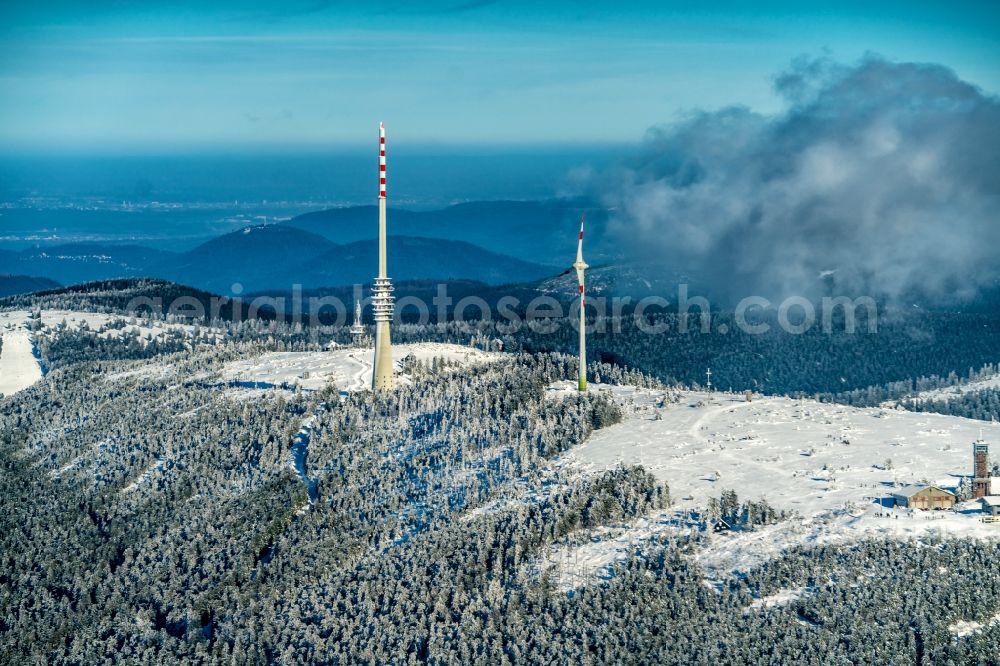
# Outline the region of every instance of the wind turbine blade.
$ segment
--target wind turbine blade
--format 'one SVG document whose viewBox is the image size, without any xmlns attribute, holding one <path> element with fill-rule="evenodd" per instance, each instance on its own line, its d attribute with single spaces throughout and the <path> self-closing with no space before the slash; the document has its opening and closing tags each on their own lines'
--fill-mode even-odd
<svg viewBox="0 0 1000 666">
<path fill-rule="evenodd" d="M 582 247 L 584 231 L 584 214 L 581 214 L 580 232 L 579 233 L 578 246 L 577 263 L 583 263 L 582 251 Z"/>
</svg>

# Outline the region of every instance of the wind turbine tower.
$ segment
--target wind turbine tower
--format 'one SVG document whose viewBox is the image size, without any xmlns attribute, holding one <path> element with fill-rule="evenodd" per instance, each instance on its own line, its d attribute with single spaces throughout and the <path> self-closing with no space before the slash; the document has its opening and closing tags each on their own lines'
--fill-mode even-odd
<svg viewBox="0 0 1000 666">
<path fill-rule="evenodd" d="M 576 261 L 573 266 L 577 273 L 580 297 L 579 320 L 579 367 L 578 390 L 584 393 L 587 389 L 586 366 L 585 295 L 584 287 L 585 283 L 585 271 L 589 266 L 583 261 L 582 248 L 584 229 L 584 215 L 581 213 L 581 220 Z"/>
<path fill-rule="evenodd" d="M 375 322 L 375 345 L 372 387 L 373 391 L 387 391 L 393 389 L 393 368 L 390 326 L 393 316 L 394 305 L 393 288 L 390 280 L 387 275 L 386 246 L 386 174 L 385 133 L 384 124 L 380 122 L 379 131 L 379 177 L 380 181 L 379 194 L 379 271 L 373 285 L 373 314 Z"/>
</svg>

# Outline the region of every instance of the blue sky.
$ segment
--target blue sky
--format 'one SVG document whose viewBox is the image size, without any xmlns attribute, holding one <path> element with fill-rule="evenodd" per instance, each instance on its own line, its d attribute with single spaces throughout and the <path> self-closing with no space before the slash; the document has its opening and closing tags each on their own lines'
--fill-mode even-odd
<svg viewBox="0 0 1000 666">
<path fill-rule="evenodd" d="M 1000 91 L 1000 12 L 982 3 L 763 2 L 747 3 L 649 2 L 537 2 L 470 0 L 359 3 L 292 0 L 281 3 L 230 2 L 138 3 L 102 0 L 87 2 L 15 2 L 0 6 L 0 151 L 64 150 L 150 152 L 225 149 L 303 149 L 356 145 L 370 138 L 379 119 L 385 120 L 391 139 L 412 144 L 441 145 L 607 143 L 634 142 L 653 124 L 675 120 L 688 111 L 740 104 L 765 113 L 781 110 L 771 82 L 797 56 L 825 55 L 849 64 L 871 51 L 893 60 L 941 63 L 990 93 Z"/>
</svg>

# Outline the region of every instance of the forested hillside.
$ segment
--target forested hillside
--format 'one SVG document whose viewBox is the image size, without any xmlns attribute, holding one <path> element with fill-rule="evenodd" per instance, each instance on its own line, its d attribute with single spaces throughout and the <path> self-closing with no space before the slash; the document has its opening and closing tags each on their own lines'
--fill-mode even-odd
<svg viewBox="0 0 1000 666">
<path fill-rule="evenodd" d="M 703 546 L 705 525 L 645 542 L 606 576 L 567 593 L 557 588 L 540 562 L 541 551 L 566 535 L 587 539 L 601 525 L 618 524 L 669 506 L 669 491 L 639 467 L 581 476 L 565 476 L 549 466 L 550 459 L 621 417 L 620 408 L 600 391 L 556 400 L 545 396 L 545 386 L 575 374 L 573 358 L 552 354 L 512 355 L 507 361 L 447 373 L 438 363 L 413 369 L 423 381 L 388 394 L 248 390 L 220 381 L 223 363 L 292 344 L 244 330 L 241 339 L 212 344 L 188 339 L 183 352 L 147 352 L 145 360 L 100 360 L 56 339 L 40 350 L 53 369 L 42 382 L 0 402 L 0 488 L 6 507 L 0 518 L 0 661 L 7 663 L 398 663 L 712 663 L 842 664 L 980 663 L 1000 638 L 991 606 L 974 602 L 1000 594 L 993 546 L 976 541 L 918 544 L 874 541 L 845 548 L 798 549 L 775 561 L 709 587 L 694 556 Z M 603 382 L 654 385 L 655 380 L 602 365 Z M 957 640 L 950 626 L 973 621 L 986 627 Z M 795 589 L 783 605 L 756 602 Z"/>
<path fill-rule="evenodd" d="M 183 252 L 174 252 L 133 245 L 68 244 L 26 249 L 19 252 L 0 251 L 0 269 L 38 276 L 66 284 L 144 276 L 172 280 L 219 293 L 229 294 L 235 282 L 245 291 L 287 290 L 296 285 L 308 289 L 368 283 L 377 269 L 377 242 L 370 237 L 377 229 L 377 217 L 372 217 L 366 226 L 372 233 L 364 235 L 364 239 L 346 243 L 336 237 L 332 240 L 296 227 L 277 224 L 254 225 L 216 237 Z M 419 233 L 411 236 L 394 234 L 388 237 L 388 252 L 392 259 L 392 275 L 398 279 L 470 279 L 495 284 L 523 282 L 548 277 L 558 269 L 455 239 L 424 238 Z"/>
<path fill-rule="evenodd" d="M 841 322 L 835 322 L 829 334 L 818 325 L 798 335 L 781 330 L 772 311 L 753 323 L 769 325 L 768 332 L 756 334 L 741 330 L 730 313 L 712 313 L 711 332 L 701 332 L 698 314 L 691 315 L 684 333 L 681 316 L 669 313 L 648 314 L 642 324 L 630 315 L 589 320 L 588 351 L 592 360 L 639 369 L 669 384 L 704 385 L 707 368 L 711 368 L 713 385 L 721 389 L 752 390 L 773 394 L 827 395 L 847 401 L 848 391 L 859 389 L 873 394 L 865 400 L 886 400 L 904 395 L 901 385 L 896 394 L 882 387 L 891 382 L 910 382 L 920 377 L 962 375 L 999 359 L 1000 314 L 928 313 L 881 317 L 876 330 L 870 332 L 863 321 L 850 333 Z M 456 323 L 432 327 L 401 326 L 402 335 L 424 336 L 430 339 L 462 339 L 501 340 L 505 349 L 575 353 L 579 336 L 573 318 L 536 321 L 532 326 L 504 321 Z"/>
<path fill-rule="evenodd" d="M 417 211 L 390 207 L 387 214 L 392 234 L 464 241 L 498 252 L 542 264 L 553 264 L 573 255 L 580 215 L 585 212 L 588 221 L 589 257 L 605 261 L 622 253 L 608 229 L 608 211 L 593 201 L 583 200 L 551 200 L 547 201 L 473 201 L 461 203 L 437 210 Z M 376 235 L 377 206 L 372 205 L 337 208 L 306 213 L 295 217 L 281 224 L 315 233 L 337 242 L 351 242 L 373 239 Z"/>
<path fill-rule="evenodd" d="M 1000 389 L 995 388 L 965 393 L 958 397 L 946 399 L 915 401 L 901 401 L 903 406 L 914 411 L 956 415 L 968 418 L 990 421 L 1000 420 Z"/>
<path fill-rule="evenodd" d="M 588 350 L 590 360 L 640 370 L 668 384 L 703 385 L 709 367 L 715 387 L 775 394 L 809 395 L 854 405 L 872 405 L 905 397 L 924 388 L 944 386 L 1000 360 L 1000 314 L 881 310 L 874 330 L 861 315 L 851 331 L 842 317 L 833 317 L 828 331 L 819 322 L 801 334 L 783 331 L 773 310 L 759 312 L 749 323 L 768 326 L 765 333 L 751 333 L 739 327 L 732 313 L 713 313 L 706 333 L 697 307 L 690 316 L 652 310 L 639 320 L 632 313 L 588 318 Z M 491 312 L 484 317 L 475 306 L 464 311 L 466 321 L 402 323 L 395 327 L 393 337 L 401 342 L 430 341 L 501 345 L 508 351 L 577 353 L 578 335 L 572 310 L 566 305 L 562 317 L 510 320 Z M 163 315 L 174 298 L 187 297 L 202 304 L 203 312 L 211 313 L 211 294 L 157 280 L 125 280 L 94 283 L 59 291 L 0 299 L 0 308 L 92 310 L 123 313 L 130 300 L 142 297 L 142 312 L 153 310 Z M 347 329 L 339 326 L 308 326 L 309 316 L 303 317 L 303 324 L 247 321 L 249 298 L 234 311 L 234 301 L 221 301 L 217 318 L 203 323 L 224 327 L 237 338 L 254 337 L 267 330 L 273 338 L 297 349 L 322 349 L 329 341 L 349 342 Z M 430 300 L 434 294 L 433 286 L 412 284 L 413 293 Z M 344 290 L 316 294 L 337 296 L 349 303 L 352 295 Z M 455 299 L 475 293 L 479 286 L 472 282 Z M 265 307 L 256 313 L 259 319 L 272 319 L 273 311 Z M 530 292 L 517 292 L 520 297 L 530 297 Z M 144 305 L 151 299 L 159 308 Z"/>
</svg>

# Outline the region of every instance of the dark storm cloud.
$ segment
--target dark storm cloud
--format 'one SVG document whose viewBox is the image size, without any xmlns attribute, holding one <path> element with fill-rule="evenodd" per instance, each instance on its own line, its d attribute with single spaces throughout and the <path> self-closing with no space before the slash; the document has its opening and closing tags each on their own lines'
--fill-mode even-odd
<svg viewBox="0 0 1000 666">
<path fill-rule="evenodd" d="M 634 239 L 636 252 L 655 254 L 665 267 L 686 269 L 708 277 L 715 286 L 734 295 L 807 293 L 822 286 L 821 275 L 836 281 L 838 291 L 897 297 L 919 291 L 939 299 L 965 298 L 1000 277 L 1000 100 L 959 79 L 950 69 L 936 65 L 890 62 L 873 56 L 850 68 L 823 61 L 802 61 L 776 79 L 776 88 L 789 102 L 787 113 L 769 118 L 740 107 L 693 115 L 677 125 L 650 129 L 640 153 L 602 185 L 606 202 L 616 209 L 614 226 L 624 243 Z"/>
</svg>

